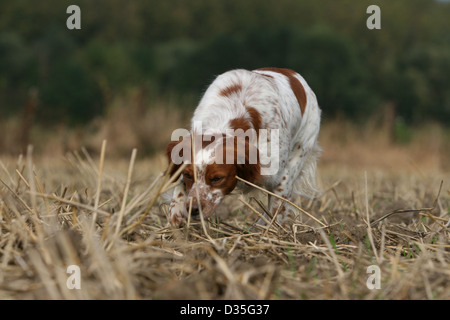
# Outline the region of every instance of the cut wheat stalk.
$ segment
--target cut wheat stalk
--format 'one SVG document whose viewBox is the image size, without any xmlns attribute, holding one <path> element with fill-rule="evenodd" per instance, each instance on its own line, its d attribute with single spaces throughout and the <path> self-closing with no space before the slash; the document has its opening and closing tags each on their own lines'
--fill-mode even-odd
<svg viewBox="0 0 450 320">
<path fill-rule="evenodd" d="M 370 222 L 369 211 L 369 204 L 368 187 L 367 176 L 367 172 L 366 170 L 364 174 L 365 180 L 365 205 L 366 213 L 367 233 L 372 249 L 374 255 L 378 264 L 380 263 L 380 259 L 379 259 L 375 244 L 374 242 L 372 230 Z"/>
<path fill-rule="evenodd" d="M 370 223 L 370 226 L 373 226 L 387 218 L 395 214 L 402 213 L 420 213 L 424 212 L 427 214 L 434 210 L 436 208 L 443 184 L 443 181 L 441 181 L 438 193 L 433 203 L 432 207 L 421 208 L 417 209 L 397 209 L 390 212 Z"/>
<path fill-rule="evenodd" d="M 106 150 L 107 140 L 103 140 L 102 143 L 100 157 L 99 170 L 97 178 L 97 185 L 96 194 L 95 198 L 93 215 L 91 225 L 91 232 L 93 232 L 95 227 L 95 224 L 97 219 L 97 215 L 101 190 L 104 165 L 105 155 Z"/>
<path fill-rule="evenodd" d="M 116 226 L 116 230 L 115 232 L 117 236 L 119 234 L 120 226 L 121 226 L 125 211 L 128 194 L 130 186 L 136 158 L 137 150 L 138 149 L 133 149 L 129 166 L 126 184 L 124 190 L 124 192 L 122 200 L 121 208 Z"/>
<path fill-rule="evenodd" d="M 318 223 L 323 226 L 327 226 L 325 224 L 310 214 L 306 211 L 295 204 L 293 202 L 278 195 L 254 184 L 241 178 L 237 176 L 236 177 L 237 179 L 255 188 L 264 192 L 281 200 L 288 203 L 294 207 L 298 210 L 306 215 Z"/>
<path fill-rule="evenodd" d="M 136 227 L 140 225 L 145 218 L 150 212 L 156 201 L 160 195 L 168 176 L 166 173 L 164 176 L 160 175 L 157 177 L 153 183 L 154 185 L 162 179 L 160 178 L 164 178 L 162 182 L 159 186 L 155 193 L 153 198 L 150 202 L 145 211 L 138 220 L 134 223 L 122 229 L 123 230 L 119 233 L 122 235 L 126 233 L 131 233 Z"/>
</svg>

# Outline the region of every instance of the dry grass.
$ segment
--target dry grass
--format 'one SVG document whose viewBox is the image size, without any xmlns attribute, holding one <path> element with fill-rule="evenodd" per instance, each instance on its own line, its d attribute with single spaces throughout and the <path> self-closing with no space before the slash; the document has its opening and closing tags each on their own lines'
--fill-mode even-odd
<svg viewBox="0 0 450 320">
<path fill-rule="evenodd" d="M 162 173 L 165 161 L 160 157 L 143 159 L 130 150 L 128 161 L 109 160 L 108 144 L 102 149 L 98 143 L 98 156 L 92 157 L 85 151 L 70 153 L 63 160 L 53 157 L 33 160 L 32 148 L 20 159 L 0 158 L 0 299 L 450 299 L 450 261 L 449 224 L 450 196 L 449 173 L 441 169 L 415 165 L 398 171 L 399 165 L 373 167 L 361 162 L 361 167 L 329 163 L 333 150 L 329 139 L 322 142 L 326 150 L 319 168 L 321 185 L 326 192 L 315 200 L 298 199 L 297 205 L 320 221 L 320 225 L 302 212 L 288 229 L 273 223 L 269 228 L 251 228 L 262 209 L 258 202 L 265 203 L 265 193 L 257 191 L 244 198 L 238 193 L 228 198 L 217 218 L 202 225 L 194 222 L 184 229 L 174 229 L 168 226 L 160 194 L 172 183 Z M 66 272 L 68 265 L 78 265 L 81 271 L 81 290 L 69 290 L 66 283 L 70 275 Z M 377 265 L 381 272 L 381 289 L 369 290 L 366 284 L 368 278 L 367 267 Z"/>
<path fill-rule="evenodd" d="M 63 157 L 66 153 L 85 148 L 92 154 L 99 154 L 102 141 L 106 139 L 108 143 L 108 150 L 110 155 L 116 158 L 127 158 L 133 148 L 138 148 L 141 155 L 149 155 L 163 150 L 170 139 L 171 133 L 175 128 L 188 126 L 191 114 L 188 110 L 183 111 L 174 103 L 155 97 L 147 99 L 152 101 L 145 101 L 138 90 L 131 90 L 128 95 L 115 97 L 108 107 L 104 116 L 92 119 L 89 123 L 71 127 L 64 124 L 49 124 L 34 123 L 30 126 L 26 121 L 27 117 L 13 117 L 5 119 L 0 118 L 0 151 L 2 155 L 15 155 L 26 152 L 27 144 L 33 144 L 35 156 L 42 156 Z M 27 127 L 28 137 L 23 132 L 23 127 Z"/>
<path fill-rule="evenodd" d="M 191 222 L 185 229 L 174 229 L 168 225 L 165 213 L 167 208 L 160 195 L 171 183 L 163 174 L 166 160 L 160 155 L 174 128 L 186 126 L 189 118 L 171 110 L 167 103 L 153 103 L 153 108 L 145 109 L 134 92 L 128 97 L 114 102 L 105 118 L 95 120 L 82 129 L 54 128 L 47 130 L 35 125 L 30 131 L 30 142 L 36 146 L 17 158 L 6 157 L 7 153 L 17 154 L 19 142 L 20 121 L 12 119 L 1 122 L 0 147 L 3 153 L 0 159 L 0 299 L 450 299 L 450 257 L 449 227 L 450 211 L 450 142 L 448 129 L 431 125 L 415 129 L 409 143 L 401 145 L 393 143 L 389 130 L 372 121 L 363 129 L 346 122 L 324 122 L 319 140 L 324 149 L 319 165 L 319 181 L 325 193 L 315 200 L 296 199 L 295 203 L 301 209 L 296 220 L 286 229 L 272 222 L 269 228 L 258 229 L 252 225 L 264 210 L 266 193 L 256 190 L 244 196 L 235 191 L 217 211 L 217 218 L 204 224 Z M 67 268 L 70 264 L 80 266 L 81 290 L 67 288 Z M 367 287 L 367 267 L 377 265 L 381 272 L 381 288 L 372 290 Z M 155 152 L 154 158 L 145 158 Z"/>
</svg>

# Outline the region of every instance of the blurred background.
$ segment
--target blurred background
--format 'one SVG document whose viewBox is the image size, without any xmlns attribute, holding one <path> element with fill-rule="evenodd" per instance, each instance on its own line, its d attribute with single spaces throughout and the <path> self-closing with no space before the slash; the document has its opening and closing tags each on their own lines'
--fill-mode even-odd
<svg viewBox="0 0 450 320">
<path fill-rule="evenodd" d="M 147 0 L 87 0 L 83 1 L 41 0 L 37 2 L 26 0 L 4 1 L 0 2 L 0 155 L 17 155 L 25 151 L 28 144 L 34 144 L 36 154 L 57 156 L 84 146 L 91 152 L 99 152 L 102 139 L 108 139 L 109 156 L 128 157 L 132 148 L 137 147 L 141 156 L 150 157 L 164 150 L 173 129 L 188 126 L 190 116 L 205 89 L 218 74 L 233 68 L 287 67 L 301 73 L 315 92 L 323 112 L 323 127 L 320 141 L 325 150 L 323 159 L 325 163 L 337 160 L 369 164 L 376 159 L 391 167 L 405 152 L 409 161 L 450 170 L 450 93 L 449 86 L 450 64 L 450 3 L 446 1 L 418 0 L 375 1 L 381 10 L 381 30 L 370 30 L 366 27 L 367 9 L 374 1 L 348 0 Z M 77 4 L 81 10 L 81 30 L 69 30 L 66 26 L 67 6 Z"/>
</svg>

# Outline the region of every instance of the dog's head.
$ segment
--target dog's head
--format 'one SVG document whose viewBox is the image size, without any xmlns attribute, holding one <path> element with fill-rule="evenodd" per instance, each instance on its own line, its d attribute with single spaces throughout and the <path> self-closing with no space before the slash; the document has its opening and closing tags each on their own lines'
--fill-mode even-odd
<svg viewBox="0 0 450 320">
<path fill-rule="evenodd" d="M 233 191 L 237 183 L 237 176 L 252 183 L 259 182 L 261 178 L 258 150 L 248 139 L 235 136 L 229 136 L 222 134 L 210 135 L 198 134 L 187 136 L 180 140 L 171 142 L 167 147 L 166 152 L 169 162 L 170 176 L 175 175 L 182 164 L 187 164 L 180 174 L 186 189 L 187 196 L 185 202 L 186 216 L 190 210 L 193 217 L 199 217 L 200 211 L 205 218 L 212 216 L 217 206 L 226 195 Z M 192 200 L 192 207 L 189 206 Z"/>
</svg>

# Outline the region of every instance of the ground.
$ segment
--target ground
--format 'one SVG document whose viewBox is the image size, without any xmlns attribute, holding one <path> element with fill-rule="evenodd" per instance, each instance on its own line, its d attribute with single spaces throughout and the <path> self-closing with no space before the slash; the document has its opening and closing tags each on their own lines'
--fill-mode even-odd
<svg viewBox="0 0 450 320">
<path fill-rule="evenodd" d="M 296 203 L 306 212 L 318 219 L 320 224 L 301 212 L 291 225 L 284 227 L 275 224 L 266 229 L 256 229 L 253 225 L 266 202 L 266 195 L 259 190 L 243 195 L 237 191 L 227 199 L 215 218 L 202 224 L 197 221 L 182 229 L 172 228 L 167 223 L 163 193 L 168 187 L 167 177 L 162 174 L 165 164 L 161 154 L 151 158 L 132 157 L 131 161 L 102 159 L 101 153 L 93 157 L 84 149 L 58 158 L 34 157 L 30 148 L 28 154 L 18 159 L 0 158 L 0 299 L 450 299 L 450 248 L 448 227 L 450 200 L 449 172 L 429 165 L 406 165 L 399 156 L 395 166 L 375 159 L 379 165 L 362 161 L 357 165 L 336 156 L 332 151 L 324 154 L 319 163 L 319 182 L 324 194 L 315 199 L 297 199 Z M 69 278 L 82 284 L 79 290 L 69 289 L 67 266 L 79 266 L 79 279 Z"/>
</svg>

